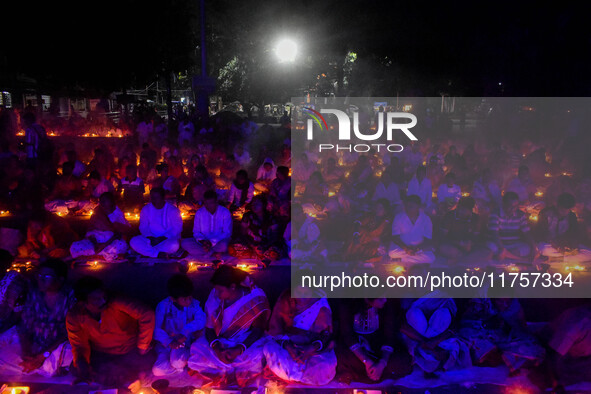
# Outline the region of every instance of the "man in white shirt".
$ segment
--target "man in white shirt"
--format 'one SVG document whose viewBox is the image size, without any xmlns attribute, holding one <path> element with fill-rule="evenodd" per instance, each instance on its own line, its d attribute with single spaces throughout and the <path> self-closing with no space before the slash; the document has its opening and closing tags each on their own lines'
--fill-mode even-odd
<svg viewBox="0 0 591 394">
<path fill-rule="evenodd" d="M 206 322 L 206 316 L 200 305 L 199 301 L 193 298 L 194 287 L 190 278 L 182 274 L 176 274 L 168 280 L 167 287 L 169 296 L 160 302 L 156 308 L 156 323 L 154 331 L 154 339 L 156 343 L 156 350 L 158 357 L 152 369 L 154 376 L 164 376 L 183 371 L 190 355 L 190 348 L 193 342 L 201 336 Z"/>
<path fill-rule="evenodd" d="M 377 185 L 373 196 L 372 201 L 377 201 L 383 198 L 389 201 L 390 205 L 397 208 L 401 204 L 401 200 L 400 191 L 397 183 L 394 177 L 394 171 L 387 169 L 382 176 L 380 181 Z"/>
<path fill-rule="evenodd" d="M 402 153 L 404 159 L 406 164 L 406 170 L 410 172 L 415 172 L 418 167 L 422 165 L 423 160 L 423 156 L 419 149 L 419 145 L 417 143 L 413 143 L 409 146 L 406 146 Z"/>
<path fill-rule="evenodd" d="M 138 125 L 136 129 L 136 132 L 138 136 L 140 146 L 147 142 L 154 130 L 153 124 L 151 119 L 147 115 L 144 120 L 140 123 Z"/>
<path fill-rule="evenodd" d="M 141 235 L 132 238 L 130 242 L 131 248 L 141 255 L 149 257 L 167 258 L 169 254 L 177 252 L 179 248 L 179 242 L 183 224 L 180 212 L 178 208 L 166 202 L 164 189 L 160 188 L 153 188 L 150 193 L 151 203 L 145 206 L 140 213 L 140 222 L 139 227 Z"/>
<path fill-rule="evenodd" d="M 204 205 L 196 212 L 194 220 L 193 238 L 183 239 L 182 246 L 191 256 L 208 257 L 214 255 L 216 259 L 220 258 L 222 253 L 227 251 L 232 231 L 232 217 L 228 209 L 218 204 L 216 191 L 210 190 L 204 193 Z"/>
<path fill-rule="evenodd" d="M 242 167 L 246 167 L 250 163 L 251 159 L 249 152 L 245 150 L 243 145 L 239 143 L 234 150 L 234 157 L 237 163 Z"/>
<path fill-rule="evenodd" d="M 455 206 L 461 197 L 461 189 L 455 182 L 455 174 L 451 172 L 445 176 L 445 180 L 438 189 L 437 198 L 439 203 L 445 205 L 449 208 Z"/>
<path fill-rule="evenodd" d="M 392 243 L 390 247 L 389 255 L 391 259 L 399 259 L 403 262 L 418 264 L 416 263 L 430 264 L 436 259 L 431 249 L 432 229 L 432 223 L 430 218 L 422 211 L 420 198 L 416 195 L 411 195 L 406 197 L 404 211 L 395 216 L 392 227 Z"/>
<path fill-rule="evenodd" d="M 418 195 L 424 208 L 432 205 L 432 187 L 431 182 L 426 176 L 426 167 L 420 165 L 417 169 L 416 174 L 411 180 L 408 185 L 407 195 Z"/>
<path fill-rule="evenodd" d="M 179 123 L 178 130 L 179 136 L 178 138 L 179 146 L 183 147 L 184 146 L 189 146 L 192 144 L 194 133 L 195 135 L 195 129 L 193 124 L 188 117 L 189 116 L 184 116 L 183 120 Z"/>
</svg>

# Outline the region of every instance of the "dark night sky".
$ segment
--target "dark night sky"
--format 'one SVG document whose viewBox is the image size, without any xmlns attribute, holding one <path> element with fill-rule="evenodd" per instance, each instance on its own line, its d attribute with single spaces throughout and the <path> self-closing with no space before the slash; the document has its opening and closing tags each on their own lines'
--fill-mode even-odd
<svg viewBox="0 0 591 394">
<path fill-rule="evenodd" d="M 497 94 L 490 89 L 503 81 L 506 95 L 574 96 L 591 94 L 591 34 L 584 7 L 559 1 L 547 6 L 532 2 L 457 2 L 361 1 L 357 2 L 304 0 L 300 1 L 206 0 L 214 18 L 222 18 L 208 23 L 233 24 L 232 18 L 238 14 L 251 29 L 289 29 L 299 31 L 311 48 L 340 47 L 357 51 L 360 56 L 369 55 L 388 56 L 399 66 L 421 76 L 426 83 L 448 79 L 468 88 L 464 92 Z M 167 28 L 159 10 L 163 3 L 134 0 L 106 0 L 99 2 L 45 2 L 41 4 L 19 2 L 15 9 L 3 13 L 3 19 L 8 23 L 0 53 L 4 52 L 0 62 L 1 71 L 18 71 L 52 81 L 54 85 L 74 81 L 96 85 L 125 83 L 130 77 L 124 70 L 132 70 L 138 79 L 149 72 L 143 69 L 154 63 L 153 49 L 154 37 Z M 242 15 L 231 10 L 240 6 L 251 11 Z M 213 47 L 208 50 L 213 53 L 220 48 Z"/>
</svg>

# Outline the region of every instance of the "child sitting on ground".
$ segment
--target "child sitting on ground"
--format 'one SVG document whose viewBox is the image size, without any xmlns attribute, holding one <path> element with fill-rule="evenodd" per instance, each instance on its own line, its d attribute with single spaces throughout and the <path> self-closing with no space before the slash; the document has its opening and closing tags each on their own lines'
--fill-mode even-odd
<svg viewBox="0 0 591 394">
<path fill-rule="evenodd" d="M 178 372 L 182 372 L 187 364 L 191 345 L 202 333 L 205 323 L 206 317 L 199 303 L 192 295 L 194 288 L 192 281 L 186 275 L 176 274 L 169 279 L 167 286 L 169 296 L 158 304 L 156 308 L 156 324 L 153 338 L 158 342 L 156 348 L 158 356 L 152 370 L 155 376 L 169 375 Z"/>
</svg>

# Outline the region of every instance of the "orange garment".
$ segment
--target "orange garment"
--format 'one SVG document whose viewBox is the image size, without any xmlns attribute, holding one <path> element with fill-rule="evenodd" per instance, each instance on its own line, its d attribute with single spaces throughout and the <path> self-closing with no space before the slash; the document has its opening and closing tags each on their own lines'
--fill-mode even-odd
<svg viewBox="0 0 591 394">
<path fill-rule="evenodd" d="M 82 356 L 90 363 L 91 349 L 108 354 L 121 355 L 128 353 L 136 347 L 143 350 L 148 349 L 152 340 L 155 324 L 155 313 L 144 305 L 134 301 L 119 298 L 110 301 L 107 307 L 101 314 L 100 321 L 95 320 L 80 302 L 72 308 L 66 317 L 66 325 L 68 336 L 73 351 L 74 365 L 78 365 L 78 361 Z"/>
</svg>

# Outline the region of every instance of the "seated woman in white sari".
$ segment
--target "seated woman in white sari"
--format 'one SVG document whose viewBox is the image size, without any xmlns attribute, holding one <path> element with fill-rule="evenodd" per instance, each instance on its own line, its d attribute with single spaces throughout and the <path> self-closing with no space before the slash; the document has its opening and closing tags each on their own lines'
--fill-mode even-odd
<svg viewBox="0 0 591 394">
<path fill-rule="evenodd" d="M 250 283 L 250 279 L 244 271 L 223 264 L 213 274 L 211 282 L 214 286 L 205 305 L 206 319 L 205 335 L 192 344 L 188 364 L 190 369 L 205 379 L 210 380 L 209 384 L 213 386 L 226 386 L 234 382 L 243 387 L 263 371 L 263 350 L 266 340 L 264 333 L 270 313 L 269 303 L 264 292 Z"/>
<path fill-rule="evenodd" d="M 332 311 L 324 294 L 315 294 L 312 289 L 299 287 L 294 290 L 296 298 L 290 297 L 290 290 L 283 291 L 274 308 L 269 325 L 268 334 L 272 336 L 265 346 L 264 351 L 268 369 L 278 378 L 286 382 L 296 382 L 313 385 L 324 385 L 330 382 L 335 376 L 337 363 L 332 337 Z"/>
</svg>

